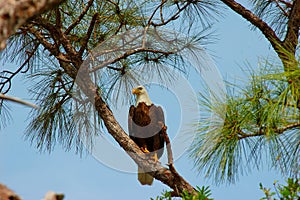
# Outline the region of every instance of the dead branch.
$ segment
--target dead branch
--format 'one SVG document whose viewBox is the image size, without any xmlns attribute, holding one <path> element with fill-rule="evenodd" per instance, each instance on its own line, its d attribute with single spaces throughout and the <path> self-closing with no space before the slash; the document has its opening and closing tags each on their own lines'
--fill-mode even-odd
<svg viewBox="0 0 300 200">
<path fill-rule="evenodd" d="M 38 105 L 37 107 L 36 105 L 26 101 L 20 99 L 15 97 L 5 95 L 1 93 L 0 94 L 0 100 L 4 100 L 13 102 L 21 104 L 27 106 L 31 107 L 35 109 L 38 109 Z"/>
</svg>

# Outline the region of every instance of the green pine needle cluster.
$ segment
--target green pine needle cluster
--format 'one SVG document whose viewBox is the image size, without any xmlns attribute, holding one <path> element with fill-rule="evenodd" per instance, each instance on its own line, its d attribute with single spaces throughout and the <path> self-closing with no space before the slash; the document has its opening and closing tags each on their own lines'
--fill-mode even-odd
<svg viewBox="0 0 300 200">
<path fill-rule="evenodd" d="M 211 96 L 207 96 L 207 93 L 200 94 L 200 105 L 203 109 L 203 118 L 197 125 L 199 131 L 191 148 L 191 157 L 195 162 L 196 168 L 207 176 L 212 178 L 218 183 L 225 182 L 234 182 L 238 177 L 238 175 L 249 172 L 253 167 L 260 168 L 262 161 L 261 157 L 266 157 L 269 167 L 279 168 L 282 172 L 294 175 L 299 174 L 300 140 L 300 117 L 299 94 L 294 85 L 287 80 L 287 77 L 300 77 L 300 70 L 289 73 L 283 72 L 268 62 L 257 72 L 250 70 L 250 79 L 246 86 L 240 86 L 233 84 L 228 84 L 228 93 L 224 94 L 224 98 L 219 98 L 210 91 Z"/>
</svg>

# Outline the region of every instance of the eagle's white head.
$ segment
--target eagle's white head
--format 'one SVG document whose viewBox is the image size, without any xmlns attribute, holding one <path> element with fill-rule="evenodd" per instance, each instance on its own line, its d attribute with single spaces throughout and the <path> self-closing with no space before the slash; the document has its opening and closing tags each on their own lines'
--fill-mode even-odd
<svg viewBox="0 0 300 200">
<path fill-rule="evenodd" d="M 137 107 L 139 103 L 144 102 L 147 106 L 151 106 L 152 105 L 152 101 L 151 101 L 147 92 L 144 86 L 139 86 L 137 87 L 132 90 L 132 94 L 135 94 L 136 96 L 136 107 Z"/>
</svg>

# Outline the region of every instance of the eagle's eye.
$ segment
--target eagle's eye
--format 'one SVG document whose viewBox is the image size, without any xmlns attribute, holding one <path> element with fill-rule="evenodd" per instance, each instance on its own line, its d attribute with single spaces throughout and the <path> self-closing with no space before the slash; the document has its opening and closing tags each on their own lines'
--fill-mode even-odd
<svg viewBox="0 0 300 200">
<path fill-rule="evenodd" d="M 139 90 L 140 90 L 144 89 L 141 87 L 136 88 Z"/>
</svg>

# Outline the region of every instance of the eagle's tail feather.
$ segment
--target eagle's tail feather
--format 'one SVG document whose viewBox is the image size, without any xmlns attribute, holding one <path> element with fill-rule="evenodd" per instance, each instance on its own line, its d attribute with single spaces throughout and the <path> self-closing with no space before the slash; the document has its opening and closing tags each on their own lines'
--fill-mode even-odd
<svg viewBox="0 0 300 200">
<path fill-rule="evenodd" d="M 138 167 L 138 178 L 139 182 L 143 185 L 152 185 L 154 178 L 150 175 L 144 172 L 144 170 L 142 168 Z"/>
</svg>

